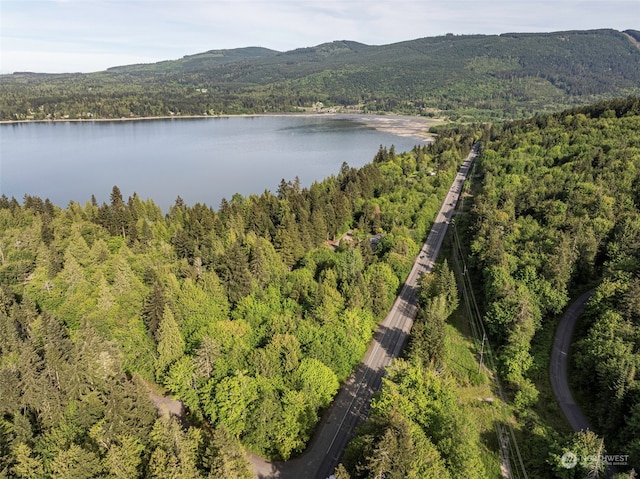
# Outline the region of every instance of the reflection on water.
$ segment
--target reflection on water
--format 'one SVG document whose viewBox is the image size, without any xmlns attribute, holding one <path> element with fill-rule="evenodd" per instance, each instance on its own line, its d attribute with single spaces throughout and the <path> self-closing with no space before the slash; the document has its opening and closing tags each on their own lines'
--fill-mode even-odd
<svg viewBox="0 0 640 479">
<path fill-rule="evenodd" d="M 217 208 L 222 198 L 231 198 L 235 192 L 244 195 L 259 194 L 266 190 L 275 191 L 281 179 L 292 180 L 298 176 L 303 187 L 337 172 L 344 161 L 356 168 L 372 160 L 380 145 L 395 145 L 397 151 L 409 150 L 420 141 L 378 131 L 361 122 L 336 117 L 267 116 L 263 117 L 245 117 L 107 122 L 73 122 L 9 124 L 0 125 L 0 192 L 21 200 L 25 193 L 51 199 L 57 205 L 66 206 L 69 201 L 85 203 L 94 193 L 99 202 L 107 201 L 113 185 L 118 185 L 125 198 L 136 192 L 143 198 L 151 198 L 166 211 L 179 195 L 189 204 L 200 202 Z"/>
<path fill-rule="evenodd" d="M 375 131 L 375 128 L 369 126 L 362 122 L 355 120 L 339 118 L 318 118 L 313 121 L 306 121 L 301 124 L 284 127 L 280 131 L 285 132 L 305 134 L 316 133 L 324 133 L 326 132 L 342 134 L 349 134 L 357 130 L 371 130 Z"/>
</svg>

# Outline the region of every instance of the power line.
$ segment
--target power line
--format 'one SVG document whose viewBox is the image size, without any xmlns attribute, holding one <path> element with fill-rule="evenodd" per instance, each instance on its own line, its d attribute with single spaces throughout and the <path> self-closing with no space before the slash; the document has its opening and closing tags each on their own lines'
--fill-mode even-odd
<svg viewBox="0 0 640 479">
<path fill-rule="evenodd" d="M 484 365 L 486 365 L 501 401 L 504 414 L 508 413 L 505 406 L 506 402 L 501 384 L 499 380 L 490 342 L 487 339 L 486 328 L 476 300 L 468 269 L 464 258 L 464 254 L 457 231 L 457 225 L 453 221 L 453 248 L 454 268 L 461 279 L 463 297 L 475 345 L 480 352 L 479 363 L 479 373 Z M 497 418 L 495 422 L 501 460 L 507 475 L 512 479 L 528 479 L 521 453 L 511 424 L 507 421 L 501 421 Z"/>
</svg>

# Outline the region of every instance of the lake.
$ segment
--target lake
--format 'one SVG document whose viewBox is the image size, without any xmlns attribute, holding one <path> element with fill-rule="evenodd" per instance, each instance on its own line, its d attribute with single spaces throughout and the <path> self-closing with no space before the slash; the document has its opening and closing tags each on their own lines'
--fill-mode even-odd
<svg viewBox="0 0 640 479">
<path fill-rule="evenodd" d="M 398 152 L 410 150 L 416 144 L 423 144 L 424 140 L 417 137 L 407 137 L 374 128 L 364 119 L 342 116 L 256 116 L 242 117 L 121 121 L 18 123 L 0 125 L 0 193 L 22 201 L 24 194 L 47 198 L 63 208 L 72 200 L 83 204 L 94 194 L 99 202 L 108 201 L 113 185 L 118 185 L 125 199 L 136 191 L 142 199 L 151 198 L 166 212 L 178 195 L 188 204 L 205 203 L 217 209 L 223 197 L 229 199 L 236 193 L 243 195 L 260 194 L 265 190 L 276 191 L 281 179 L 292 180 L 297 176 L 304 187 L 338 172 L 343 161 L 356 168 L 371 161 L 381 144 L 389 147 L 393 144 Z"/>
</svg>

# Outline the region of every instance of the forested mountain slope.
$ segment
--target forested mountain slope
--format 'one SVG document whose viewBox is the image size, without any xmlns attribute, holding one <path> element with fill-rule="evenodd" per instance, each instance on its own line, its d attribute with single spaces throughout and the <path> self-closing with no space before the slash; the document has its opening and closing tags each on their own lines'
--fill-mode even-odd
<svg viewBox="0 0 640 479">
<path fill-rule="evenodd" d="M 116 67 L 98 73 L 51 75 L 22 73 L 0 76 L 0 120 L 63 118 L 110 118 L 173 115 L 229 114 L 298 111 L 320 101 L 327 106 L 351 107 L 363 111 L 387 111 L 432 115 L 512 118 L 571 105 L 588 103 L 600 98 L 626 95 L 637 91 L 640 86 L 640 51 L 633 39 L 639 36 L 637 31 L 594 30 L 534 34 L 472 35 L 431 37 L 387 45 L 371 46 L 349 41 L 340 41 L 284 52 L 255 48 L 212 51 L 154 64 Z"/>
<path fill-rule="evenodd" d="M 165 216 L 151 200 L 143 201 L 136 195 L 125 201 L 115 186 L 109 204 L 72 204 L 63 210 L 35 196 L 26 196 L 23 203 L 2 196 L 0 203 L 0 475 L 25 478 L 76 477 L 166 478 L 247 477 L 248 470 L 243 447 L 275 459 L 286 459 L 302 450 L 319 416 L 354 366 L 362 359 L 377 321 L 385 315 L 423 240 L 460 163 L 474 139 L 452 131 L 433 144 L 402 154 L 381 147 L 373 162 L 357 170 L 344 165 L 339 174 L 306 188 L 284 179 L 277 192 L 224 201 L 217 212 L 203 204 L 187 205 L 178 198 Z M 157 418 L 147 388 L 155 382 L 182 400 L 189 409 L 189 428 L 177 421 Z M 352 229 L 352 233 L 335 248 L 326 243 Z M 373 249 L 370 237 L 380 233 L 380 242 Z"/>
</svg>

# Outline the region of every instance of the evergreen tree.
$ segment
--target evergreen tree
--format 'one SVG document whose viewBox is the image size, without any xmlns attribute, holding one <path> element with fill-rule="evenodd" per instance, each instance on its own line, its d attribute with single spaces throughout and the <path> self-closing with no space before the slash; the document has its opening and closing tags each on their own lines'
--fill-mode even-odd
<svg viewBox="0 0 640 479">
<path fill-rule="evenodd" d="M 33 456 L 33 451 L 29 446 L 22 442 L 18 442 L 13 446 L 12 455 L 14 459 L 14 463 L 11 467 L 11 473 L 16 477 L 22 479 L 38 479 L 46 477 L 44 473 L 44 469 L 42 461 L 38 458 Z"/>
<path fill-rule="evenodd" d="M 153 285 L 153 289 L 149 294 L 145 301 L 142 313 L 147 329 L 151 335 L 155 338 L 160 324 L 166 308 L 166 301 L 161 284 L 156 280 Z"/>
<path fill-rule="evenodd" d="M 140 477 L 142 465 L 142 454 L 144 450 L 144 446 L 139 439 L 128 435 L 123 435 L 118 437 L 118 442 L 111 445 L 106 455 L 105 462 L 107 468 L 112 477 L 119 479 L 128 479 Z"/>
<path fill-rule="evenodd" d="M 251 249 L 249 260 L 249 264 L 250 272 L 257 282 L 258 286 L 261 288 L 267 284 L 268 278 L 266 259 L 261 245 L 259 241 L 255 241 Z"/>
<path fill-rule="evenodd" d="M 99 458 L 92 452 L 83 448 L 76 444 L 72 444 L 68 450 L 61 450 L 54 459 L 51 466 L 52 471 L 51 475 L 52 479 L 88 479 L 102 477 L 104 470 Z"/>
<path fill-rule="evenodd" d="M 180 424 L 176 419 L 159 418 L 156 422 L 150 435 L 152 450 L 147 470 L 149 478 L 158 479 L 172 478 L 177 479 L 198 479 L 204 477 L 198 466 L 198 455 L 203 443 L 202 431 L 195 428 L 189 428 L 186 432 L 182 430 Z"/>
<path fill-rule="evenodd" d="M 165 306 L 162 319 L 157 332 L 157 349 L 158 355 L 155 362 L 156 377 L 160 379 L 164 378 L 169 366 L 183 356 L 185 349 L 185 343 L 177 323 L 171 310 L 168 306 Z"/>
<path fill-rule="evenodd" d="M 128 224 L 129 215 L 128 209 L 124 202 L 120 189 L 114 185 L 110 196 L 110 209 L 109 207 L 110 219 L 109 223 L 110 231 L 113 235 L 121 235 L 122 237 L 126 237 L 126 228 Z"/>
<path fill-rule="evenodd" d="M 220 478 L 233 479 L 251 479 L 253 476 L 250 470 L 250 465 L 239 441 L 223 428 L 218 428 L 213 431 L 211 440 L 207 447 L 205 455 L 205 463 L 207 463 L 209 470 L 208 479 L 216 479 Z"/>
<path fill-rule="evenodd" d="M 240 243 L 236 241 L 226 250 L 220 261 L 218 268 L 220 278 L 227 287 L 227 292 L 230 303 L 236 304 L 244 297 L 251 293 L 252 287 L 251 274 L 249 270 L 249 264 L 247 256 Z"/>
</svg>

